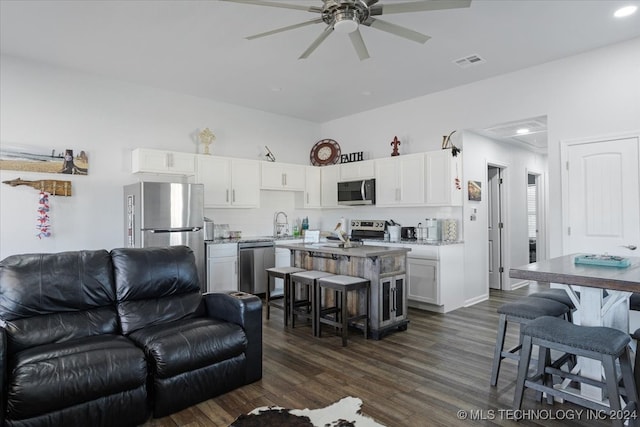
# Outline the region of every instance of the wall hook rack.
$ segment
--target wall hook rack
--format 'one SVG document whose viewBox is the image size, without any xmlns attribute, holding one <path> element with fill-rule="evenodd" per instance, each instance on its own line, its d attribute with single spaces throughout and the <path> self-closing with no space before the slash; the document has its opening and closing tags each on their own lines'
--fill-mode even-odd
<svg viewBox="0 0 640 427">
<path fill-rule="evenodd" d="M 72 195 L 72 181 L 54 180 L 39 180 L 29 181 L 18 178 L 13 180 L 3 181 L 4 184 L 7 184 L 13 187 L 20 185 L 25 185 L 33 188 L 39 191 L 43 191 L 53 195 L 68 196 Z"/>
</svg>

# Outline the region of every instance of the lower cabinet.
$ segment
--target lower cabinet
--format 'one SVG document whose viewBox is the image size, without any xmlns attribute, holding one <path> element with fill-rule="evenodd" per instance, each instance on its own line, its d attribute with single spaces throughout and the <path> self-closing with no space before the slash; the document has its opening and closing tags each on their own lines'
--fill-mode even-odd
<svg viewBox="0 0 640 427">
<path fill-rule="evenodd" d="M 409 299 L 422 302 L 440 305 L 440 295 L 438 283 L 438 261 L 436 260 L 419 257 L 407 257 L 407 274 L 409 278 L 408 282 L 409 284 L 408 295 Z"/>
<path fill-rule="evenodd" d="M 441 313 L 445 313 L 462 307 L 466 304 L 464 288 L 464 245 L 458 244 L 452 244 L 428 247 L 421 247 L 415 244 L 407 259 L 407 273 L 409 306 L 417 308 Z"/>
<path fill-rule="evenodd" d="M 380 301 L 379 307 L 380 311 L 379 316 L 379 326 L 384 327 L 396 324 L 400 321 L 407 318 L 406 276 L 403 274 L 382 278 L 379 280 L 380 291 L 379 295 Z"/>
<path fill-rule="evenodd" d="M 237 243 L 225 243 L 221 244 L 207 244 L 207 292 L 216 292 L 224 290 L 238 290 L 238 264 Z"/>
</svg>

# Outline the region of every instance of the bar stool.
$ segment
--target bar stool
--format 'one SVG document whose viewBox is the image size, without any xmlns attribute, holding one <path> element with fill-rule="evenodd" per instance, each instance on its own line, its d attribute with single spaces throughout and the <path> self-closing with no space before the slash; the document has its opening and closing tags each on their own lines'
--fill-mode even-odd
<svg viewBox="0 0 640 427">
<path fill-rule="evenodd" d="M 295 327 L 295 322 L 297 315 L 311 320 L 312 326 L 312 334 L 317 337 L 316 306 L 316 291 L 318 279 L 330 276 L 334 276 L 334 274 L 327 272 L 315 270 L 308 270 L 290 274 L 290 280 L 291 296 L 290 301 L 291 323 L 292 328 Z M 298 299 L 297 293 L 298 289 L 297 284 L 304 285 L 307 297 Z"/>
<path fill-rule="evenodd" d="M 558 288 L 550 288 L 542 291 L 535 292 L 526 296 L 532 297 L 548 299 L 560 302 L 568 306 L 570 310 L 566 315 L 566 320 L 573 323 L 573 319 L 572 315 L 576 308 L 568 293 L 564 289 Z"/>
<path fill-rule="evenodd" d="M 267 275 L 266 306 L 266 319 L 270 319 L 270 307 L 275 307 L 284 311 L 284 325 L 288 327 L 288 321 L 290 314 L 290 274 L 305 271 L 304 269 L 295 267 L 273 267 L 266 269 Z M 284 287 L 282 295 L 272 293 L 275 288 L 275 278 L 281 278 L 284 282 Z"/>
<path fill-rule="evenodd" d="M 325 277 L 318 279 L 317 283 L 316 306 L 317 310 L 316 314 L 317 334 L 319 338 L 321 335 L 321 327 L 323 323 L 333 326 L 341 331 L 342 341 L 342 347 L 347 346 L 348 327 L 350 323 L 355 323 L 360 320 L 363 320 L 364 337 L 367 338 L 370 306 L 370 280 L 359 277 L 340 275 L 332 275 L 334 276 Z M 349 292 L 358 292 L 361 288 L 366 290 L 366 296 L 365 313 L 357 313 L 350 317 L 348 312 L 347 297 Z M 322 306 L 322 292 L 324 288 L 334 290 L 334 306 Z"/>
<path fill-rule="evenodd" d="M 501 305 L 497 310 L 500 315 L 492 368 L 491 381 L 491 386 L 496 386 L 498 378 L 502 360 L 506 358 L 518 361 L 521 358 L 519 353 L 522 347 L 522 326 L 539 317 L 545 316 L 560 317 L 564 317 L 571 310 L 568 306 L 559 302 L 547 299 L 532 297 L 524 297 L 517 301 Z M 520 327 L 520 337 L 519 344 L 507 350 L 504 349 L 505 338 L 508 322 L 517 323 Z"/>
<path fill-rule="evenodd" d="M 616 414 L 611 424 L 622 426 L 624 421 L 620 418 L 628 411 L 630 425 L 636 424 L 631 416 L 637 409 L 638 399 L 631 364 L 628 345 L 630 338 L 628 334 L 620 330 L 609 327 L 575 325 L 557 318 L 545 316 L 529 322 L 523 329 L 523 345 L 519 365 L 514 398 L 513 409 L 520 410 L 525 388 L 535 389 L 539 394 L 546 393 L 551 403 L 554 397 L 560 397 L 565 400 L 591 409 Z M 581 375 L 561 370 L 549 362 L 550 350 L 556 350 L 600 361 L 603 367 L 605 378 L 604 382 L 587 378 Z M 554 386 L 548 379 L 553 375 L 598 387 L 608 392 L 609 406 Z M 538 369 L 536 373 L 529 377 L 528 370 L 533 345 L 539 345 Z M 622 379 L 621 385 L 616 370 L 616 361 L 619 362 Z M 626 406 L 622 409 L 620 401 L 626 397 Z"/>
</svg>

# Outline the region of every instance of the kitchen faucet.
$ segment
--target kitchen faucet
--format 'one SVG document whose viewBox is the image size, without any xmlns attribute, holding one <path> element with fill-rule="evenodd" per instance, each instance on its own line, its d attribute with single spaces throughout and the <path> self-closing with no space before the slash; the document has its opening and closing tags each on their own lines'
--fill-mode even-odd
<svg viewBox="0 0 640 427">
<path fill-rule="evenodd" d="M 281 211 L 279 211 L 275 213 L 274 217 L 274 221 L 273 225 L 274 229 L 274 237 L 278 237 L 282 235 L 286 235 L 286 229 L 288 226 L 288 218 L 285 212 Z M 278 222 L 280 214 L 281 215 L 283 215 L 285 219 L 284 222 Z"/>
</svg>

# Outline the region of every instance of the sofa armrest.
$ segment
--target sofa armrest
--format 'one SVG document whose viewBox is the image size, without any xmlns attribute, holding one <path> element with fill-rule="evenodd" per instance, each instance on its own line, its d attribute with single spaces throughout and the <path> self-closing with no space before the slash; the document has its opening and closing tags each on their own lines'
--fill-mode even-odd
<svg viewBox="0 0 640 427">
<path fill-rule="evenodd" d="M 0 426 L 4 426 L 5 412 L 6 406 L 7 386 L 8 388 L 7 381 L 8 370 L 7 363 L 7 337 L 5 329 L 2 327 L 0 327 Z"/>
<path fill-rule="evenodd" d="M 254 295 L 235 291 L 208 293 L 204 295 L 207 312 L 208 316 L 214 318 L 234 323 L 240 325 L 244 330 L 248 340 L 247 351 L 246 355 L 247 361 L 247 383 L 253 382 L 262 379 L 262 302 L 260 298 Z"/>
</svg>

